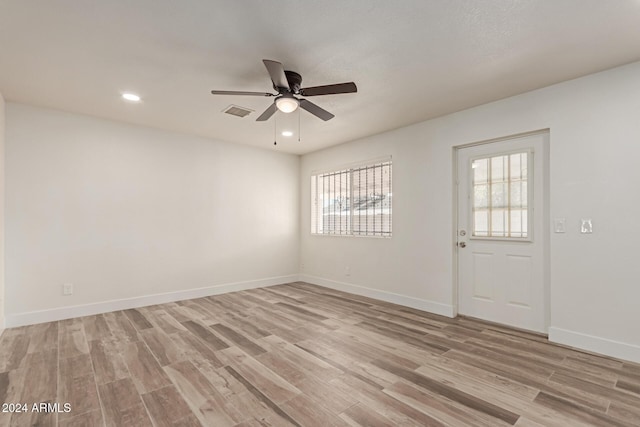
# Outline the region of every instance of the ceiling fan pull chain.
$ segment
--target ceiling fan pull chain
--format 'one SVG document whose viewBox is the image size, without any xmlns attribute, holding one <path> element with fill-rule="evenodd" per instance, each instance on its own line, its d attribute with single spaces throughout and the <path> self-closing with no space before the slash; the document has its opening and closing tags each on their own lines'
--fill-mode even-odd
<svg viewBox="0 0 640 427">
<path fill-rule="evenodd" d="M 274 119 L 274 146 L 277 145 L 277 114 L 276 117 Z"/>
<path fill-rule="evenodd" d="M 301 134 L 300 117 L 300 110 L 298 110 L 298 141 L 300 144 L 301 140 Z"/>
</svg>

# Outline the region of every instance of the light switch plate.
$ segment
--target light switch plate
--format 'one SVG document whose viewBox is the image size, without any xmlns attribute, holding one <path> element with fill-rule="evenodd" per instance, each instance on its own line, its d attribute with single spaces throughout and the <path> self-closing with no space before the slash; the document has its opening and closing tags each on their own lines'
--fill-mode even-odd
<svg viewBox="0 0 640 427">
<path fill-rule="evenodd" d="M 565 218 L 555 218 L 554 221 L 554 232 L 557 233 L 565 233 L 566 231 L 565 222 L 566 224 Z"/>
<path fill-rule="evenodd" d="M 581 233 L 584 234 L 590 234 L 593 232 L 593 228 L 592 221 L 591 219 L 582 219 L 581 222 Z"/>
</svg>

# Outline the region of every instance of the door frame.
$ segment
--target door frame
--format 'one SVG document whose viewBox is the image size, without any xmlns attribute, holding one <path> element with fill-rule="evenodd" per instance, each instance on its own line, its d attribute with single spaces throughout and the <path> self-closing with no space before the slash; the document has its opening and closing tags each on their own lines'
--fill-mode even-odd
<svg viewBox="0 0 640 427">
<path fill-rule="evenodd" d="M 459 315 L 459 283 L 458 240 L 458 230 L 459 226 L 458 209 L 459 188 L 458 175 L 458 164 L 459 150 L 470 147 L 489 144 L 534 135 L 542 135 L 546 136 L 543 142 L 545 148 L 543 156 L 543 213 L 543 228 L 539 232 L 544 235 L 543 252 L 543 274 L 545 330 L 549 331 L 550 321 L 550 241 L 551 235 L 550 218 L 550 128 L 545 128 L 537 130 L 467 143 L 452 146 L 452 166 L 453 204 L 452 209 L 453 223 L 451 247 L 453 263 L 452 304 L 453 318 Z"/>
</svg>

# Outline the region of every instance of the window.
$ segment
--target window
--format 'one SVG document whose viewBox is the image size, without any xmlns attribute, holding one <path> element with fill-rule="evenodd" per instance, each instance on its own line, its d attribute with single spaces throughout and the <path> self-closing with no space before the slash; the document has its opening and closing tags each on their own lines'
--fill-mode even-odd
<svg viewBox="0 0 640 427">
<path fill-rule="evenodd" d="M 473 190 L 472 213 L 473 225 L 473 237 L 519 238 L 524 239 L 529 238 L 528 191 L 528 175 L 530 156 L 529 151 L 476 159 L 472 161 Z"/>
<path fill-rule="evenodd" d="M 312 175 L 311 180 L 311 234 L 369 236 L 390 237 L 392 232 L 392 168 L 391 159 L 361 166 Z"/>
</svg>

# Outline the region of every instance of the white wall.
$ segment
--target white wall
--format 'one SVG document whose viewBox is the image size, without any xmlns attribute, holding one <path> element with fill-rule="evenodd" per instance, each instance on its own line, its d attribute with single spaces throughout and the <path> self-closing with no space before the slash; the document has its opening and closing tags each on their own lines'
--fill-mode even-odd
<svg viewBox="0 0 640 427">
<path fill-rule="evenodd" d="M 454 313 L 454 279 L 452 146 L 548 128 L 550 132 L 550 216 L 567 218 L 568 233 L 550 235 L 550 288 L 551 320 L 550 339 L 567 344 L 640 362 L 639 257 L 640 177 L 640 62 L 628 65 L 386 133 L 303 156 L 301 166 L 301 269 L 303 280 L 391 300 L 445 314 Z M 312 171 L 389 154 L 393 155 L 394 215 L 394 238 L 384 239 L 311 236 L 309 230 L 309 178 Z M 579 233 L 580 218 L 592 218 L 595 232 L 587 236 Z M 350 266 L 350 276 L 345 275 L 345 266 Z"/>
<path fill-rule="evenodd" d="M 5 164 L 4 160 L 5 150 L 5 100 L 0 92 L 0 336 L 5 326 L 5 296 L 4 251 L 5 244 L 4 215 L 5 185 L 4 187 L 5 175 Z"/>
<path fill-rule="evenodd" d="M 298 225 L 299 157 L 254 148 L 12 103 L 8 103 L 6 137 L 6 312 L 9 326 L 232 290 L 294 280 L 298 272 L 299 236 Z M 62 296 L 62 284 L 74 284 L 74 295 Z"/>
</svg>

